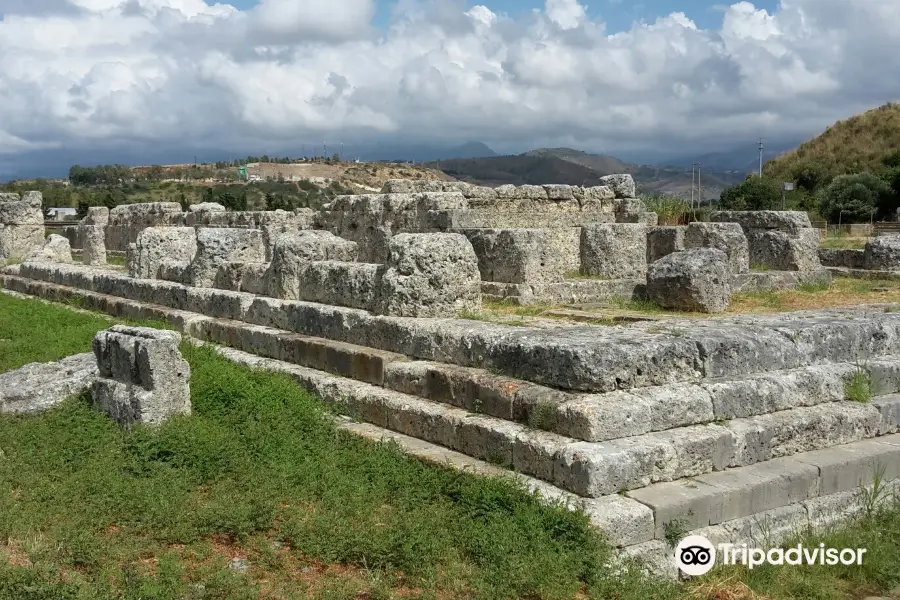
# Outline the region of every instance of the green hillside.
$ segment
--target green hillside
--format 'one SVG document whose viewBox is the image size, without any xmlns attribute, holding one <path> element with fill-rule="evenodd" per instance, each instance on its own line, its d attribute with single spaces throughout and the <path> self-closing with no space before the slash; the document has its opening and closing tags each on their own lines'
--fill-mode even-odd
<svg viewBox="0 0 900 600">
<path fill-rule="evenodd" d="M 892 157 L 900 152 L 900 103 L 890 103 L 834 124 L 820 135 L 802 144 L 796 149 L 766 163 L 763 174 L 778 181 L 793 181 L 812 191 L 831 182 L 836 176 L 866 172 L 875 173 L 882 170 Z"/>
</svg>

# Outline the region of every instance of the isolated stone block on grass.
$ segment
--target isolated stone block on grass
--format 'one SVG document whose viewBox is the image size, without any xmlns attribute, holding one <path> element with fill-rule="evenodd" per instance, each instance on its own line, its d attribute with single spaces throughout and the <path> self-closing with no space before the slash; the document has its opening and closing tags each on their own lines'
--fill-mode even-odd
<svg viewBox="0 0 900 600">
<path fill-rule="evenodd" d="M 191 368 L 181 355 L 179 348 L 181 337 L 177 332 L 143 327 L 117 325 L 96 335 L 93 342 L 93 350 L 100 376 L 93 384 L 92 395 L 96 406 L 108 413 L 121 425 L 128 426 L 133 423 L 160 424 L 172 416 L 191 413 L 189 382 Z"/>
</svg>

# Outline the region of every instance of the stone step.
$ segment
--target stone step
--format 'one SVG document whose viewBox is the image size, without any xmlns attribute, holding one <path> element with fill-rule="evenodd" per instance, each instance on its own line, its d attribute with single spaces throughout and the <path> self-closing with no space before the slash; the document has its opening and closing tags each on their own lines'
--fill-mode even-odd
<svg viewBox="0 0 900 600">
<path fill-rule="evenodd" d="M 556 434 L 568 440 L 599 442 L 635 438 L 652 432 L 685 431 L 696 433 L 690 426 L 725 424 L 726 436 L 721 427 L 705 430 L 719 456 L 727 456 L 722 466 L 750 464 L 799 451 L 896 431 L 896 419 L 889 404 L 882 420 L 879 409 L 848 403 L 819 410 L 787 410 L 825 402 L 837 402 L 843 399 L 845 382 L 862 367 L 870 373 L 875 393 L 893 392 L 900 388 L 900 366 L 894 357 L 877 359 L 861 366 L 844 364 L 822 365 L 731 380 L 710 380 L 695 384 L 677 384 L 593 395 L 569 393 L 476 369 L 426 361 L 410 361 L 404 355 L 227 319 L 218 319 L 46 283 L 7 277 L 21 291 L 70 300 L 76 298 L 87 305 L 115 315 L 166 320 L 193 337 L 338 375 L 507 421 L 513 421 Z M 692 472 L 697 467 L 675 464 L 673 472 Z M 664 471 L 653 476 L 655 481 L 674 476 Z M 733 416 L 759 416 L 729 421 Z"/>
<path fill-rule="evenodd" d="M 659 483 L 626 492 L 627 496 L 653 509 L 655 537 L 661 539 L 675 522 L 682 531 L 695 530 L 801 503 L 816 503 L 816 499 L 827 498 L 871 484 L 877 478 L 885 482 L 900 478 L 900 434 L 800 453 L 788 458 L 780 458 L 750 466 L 740 467 L 671 482 Z"/>
<path fill-rule="evenodd" d="M 210 288 L 193 288 L 166 281 L 134 279 L 118 273 L 74 265 L 28 263 L 1 270 L 0 282 L 18 276 L 185 310 L 393 352 L 424 360 L 481 368 L 542 385 L 588 393 L 600 393 L 676 383 L 692 383 L 705 378 L 735 377 L 822 364 L 851 362 L 859 358 L 900 355 L 900 313 L 876 306 L 767 315 L 731 315 L 698 319 L 669 319 L 666 326 L 633 324 L 620 326 L 568 325 L 552 328 L 519 327 L 459 319 L 421 319 L 377 316 L 365 311 L 311 302 L 290 301 Z"/>
</svg>

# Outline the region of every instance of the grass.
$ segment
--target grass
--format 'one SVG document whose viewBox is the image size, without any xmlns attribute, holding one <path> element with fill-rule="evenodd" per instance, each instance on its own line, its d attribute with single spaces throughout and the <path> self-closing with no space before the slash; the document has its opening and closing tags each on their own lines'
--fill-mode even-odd
<svg viewBox="0 0 900 600">
<path fill-rule="evenodd" d="M 868 403 L 872 400 L 871 376 L 865 366 L 857 363 L 855 371 L 849 381 L 845 382 L 845 395 L 848 400 L 863 403 Z"/>
<path fill-rule="evenodd" d="M 610 551 L 582 513 L 544 505 L 511 480 L 479 478 L 407 457 L 394 444 L 365 441 L 336 429 L 325 406 L 286 377 L 237 366 L 204 348 L 187 345 L 182 349 L 191 366 L 193 416 L 174 419 L 157 430 L 139 427 L 125 432 L 79 397 L 44 414 L 26 417 L 0 416 L 0 599 L 43 598 L 452 598 L 678 597 L 677 586 L 649 580 L 636 571 L 615 575 L 609 565 Z M 1 296 L 0 336 L 41 340 L 20 346 L 13 361 L 4 352 L 5 368 L 33 360 L 47 360 L 88 347 L 95 331 L 108 326 L 108 321 L 50 305 Z M 227 566 L 234 557 L 248 560 L 248 572 L 235 572 Z"/>
<path fill-rule="evenodd" d="M 854 306 L 864 304 L 896 302 L 900 291 L 900 281 L 859 279 L 838 277 L 834 279 L 831 285 L 816 283 L 802 284 L 798 290 L 770 291 L 734 294 L 729 308 L 728 313 L 747 313 L 804 310 L 833 307 Z"/>
<path fill-rule="evenodd" d="M 839 235 L 830 235 L 821 239 L 820 247 L 830 249 L 863 249 L 870 238 L 866 237 L 854 237 Z"/>
</svg>

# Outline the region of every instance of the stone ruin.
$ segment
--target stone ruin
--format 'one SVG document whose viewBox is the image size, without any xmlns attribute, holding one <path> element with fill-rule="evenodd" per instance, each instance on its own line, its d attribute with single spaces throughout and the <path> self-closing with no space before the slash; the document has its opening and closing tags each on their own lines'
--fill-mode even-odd
<svg viewBox="0 0 900 600">
<path fill-rule="evenodd" d="M 833 274 L 840 275 L 886 279 L 893 279 L 898 277 L 900 273 L 900 235 L 894 234 L 876 237 L 868 241 L 863 249 L 837 249 L 819 248 L 818 254 L 821 261 Z"/>
<path fill-rule="evenodd" d="M 0 262 L 12 262 L 22 260 L 30 253 L 42 247 L 44 243 L 44 217 L 42 207 L 42 195 L 38 192 L 26 192 L 21 198 L 15 193 L 0 193 Z"/>
<path fill-rule="evenodd" d="M 174 331 L 116 325 L 97 334 L 93 341 L 93 352 L 71 356 L 52 363 L 33 363 L 6 373 L 0 373 L 0 413 L 35 413 L 50 409 L 67 399 L 89 391 L 94 406 L 107 413 L 124 428 L 137 424 L 159 425 L 175 415 L 191 414 L 189 381 L 191 369 L 180 353 L 181 335 Z"/>
<path fill-rule="evenodd" d="M 666 532 L 674 526 L 718 542 L 769 544 L 801 530 L 821 529 L 861 513 L 863 491 L 881 471 L 886 490 L 900 490 L 900 313 L 877 306 L 763 315 L 678 316 L 612 325 L 558 321 L 551 325 L 491 323 L 464 318 L 487 296 L 517 301 L 649 297 L 663 305 L 692 311 L 721 312 L 734 291 L 793 284 L 829 275 L 819 262 L 815 232 L 805 215 L 791 212 L 714 213 L 712 222 L 661 228 L 636 197 L 629 176 L 612 176 L 600 187 L 530 186 L 487 188 L 457 183 L 390 181 L 381 194 L 338 197 L 322 211 L 301 217 L 267 234 L 260 222 L 215 210 L 197 210 L 172 224 L 155 223 L 127 235 L 129 269 L 30 261 L 0 270 L 0 285 L 21 294 L 67 300 L 123 318 L 165 320 L 186 335 L 214 344 L 231 359 L 287 374 L 358 421 L 341 425 L 362 435 L 396 440 L 410 452 L 484 473 L 513 472 L 541 496 L 581 507 L 613 544 L 669 574 L 675 572 Z M 143 394 L 136 380 L 109 368 L 103 377 L 133 388 L 116 398 Z M 190 214 L 217 215 L 187 223 Z"/>
</svg>

